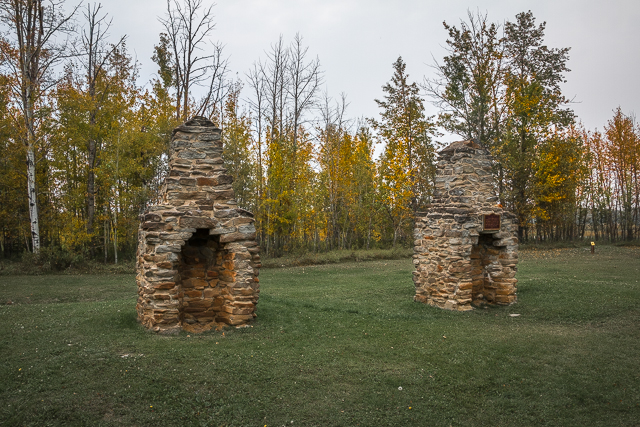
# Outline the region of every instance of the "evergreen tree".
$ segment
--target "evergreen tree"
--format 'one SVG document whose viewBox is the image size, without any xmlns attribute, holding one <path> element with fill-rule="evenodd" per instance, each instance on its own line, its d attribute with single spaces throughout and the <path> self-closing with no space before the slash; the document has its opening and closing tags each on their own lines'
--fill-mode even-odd
<svg viewBox="0 0 640 427">
<path fill-rule="evenodd" d="M 380 159 L 379 174 L 382 201 L 393 229 L 393 240 L 394 244 L 412 222 L 413 214 L 427 203 L 430 197 L 434 170 L 433 164 L 434 150 L 431 139 L 435 131 L 432 121 L 425 117 L 423 101 L 419 95 L 419 89 L 416 83 L 409 83 L 404 62 L 400 56 L 393 64 L 394 72 L 391 81 L 383 86 L 384 100 L 375 100 L 381 110 L 381 121 L 371 120 L 372 128 L 377 131 L 377 137 L 384 145 L 384 150 Z"/>
</svg>

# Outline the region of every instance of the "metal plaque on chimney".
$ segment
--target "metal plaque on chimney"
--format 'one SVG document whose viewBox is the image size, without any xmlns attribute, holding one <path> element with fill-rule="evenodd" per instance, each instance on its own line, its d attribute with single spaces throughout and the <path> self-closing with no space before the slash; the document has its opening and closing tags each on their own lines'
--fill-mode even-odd
<svg viewBox="0 0 640 427">
<path fill-rule="evenodd" d="M 488 214 L 483 216 L 483 232 L 491 233 L 499 231 L 501 227 L 501 216 L 498 214 Z"/>
</svg>

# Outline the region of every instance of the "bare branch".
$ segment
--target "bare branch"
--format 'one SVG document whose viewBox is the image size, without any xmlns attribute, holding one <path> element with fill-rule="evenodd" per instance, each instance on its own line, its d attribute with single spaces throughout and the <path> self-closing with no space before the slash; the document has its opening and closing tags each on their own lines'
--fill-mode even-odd
<svg viewBox="0 0 640 427">
<path fill-rule="evenodd" d="M 222 46 L 214 43 L 214 54 L 198 56 L 204 49 L 204 44 L 210 36 L 215 26 L 212 10 L 213 6 L 205 7 L 202 0 L 167 0 L 167 17 L 158 19 L 165 29 L 173 51 L 176 98 L 176 117 L 180 120 L 186 120 L 190 112 L 190 105 L 194 104 L 192 91 L 197 87 L 208 86 L 207 92 L 196 109 L 197 112 L 207 111 L 215 92 L 212 88 L 216 86 L 222 75 L 226 73 L 227 65 L 227 60 L 222 60 L 221 55 Z"/>
</svg>

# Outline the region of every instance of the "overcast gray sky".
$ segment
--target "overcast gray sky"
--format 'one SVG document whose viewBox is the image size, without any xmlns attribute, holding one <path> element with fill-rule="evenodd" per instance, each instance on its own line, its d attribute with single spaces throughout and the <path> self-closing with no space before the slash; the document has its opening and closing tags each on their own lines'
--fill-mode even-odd
<svg viewBox="0 0 640 427">
<path fill-rule="evenodd" d="M 466 17 L 468 9 L 488 14 L 489 21 L 502 23 L 513 19 L 518 12 L 531 10 L 539 23 L 546 21 L 546 42 L 549 47 L 571 47 L 565 95 L 576 102 L 571 106 L 588 129 L 602 128 L 619 105 L 626 114 L 636 111 L 640 96 L 640 51 L 637 46 L 640 41 L 640 0 L 486 0 L 482 1 L 432 0 L 218 0 L 214 9 L 217 24 L 212 38 L 225 45 L 224 51 L 230 58 L 231 70 L 243 78 L 253 62 L 265 57 L 265 52 L 281 35 L 288 44 L 297 32 L 302 35 L 311 55 L 319 58 L 324 72 L 327 92 L 335 99 L 344 91 L 350 104 L 347 113 L 350 117 L 377 117 L 378 109 L 374 99 L 383 97 L 381 87 L 392 77 L 392 63 L 401 55 L 407 64 L 407 70 L 412 81 L 422 82 L 424 76 L 433 77 L 432 60 L 442 60 L 447 34 L 441 23 L 457 24 Z M 150 58 L 162 28 L 157 18 L 166 12 L 166 0 L 102 0 L 104 9 L 113 19 L 111 34 L 114 40 L 122 34 L 128 34 L 128 47 L 141 64 L 141 81 L 148 81 L 157 68 Z M 426 102 L 427 112 L 435 115 L 436 109 Z"/>
</svg>

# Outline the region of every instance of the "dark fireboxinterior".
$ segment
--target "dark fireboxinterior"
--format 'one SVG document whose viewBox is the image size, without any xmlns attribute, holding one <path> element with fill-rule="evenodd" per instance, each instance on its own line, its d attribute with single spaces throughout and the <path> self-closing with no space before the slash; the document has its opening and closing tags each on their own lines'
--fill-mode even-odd
<svg viewBox="0 0 640 427">
<path fill-rule="evenodd" d="M 210 235 L 210 229 L 197 229 L 182 248 L 179 274 L 182 291 L 182 304 L 183 322 L 187 324 L 206 324 L 217 320 L 218 314 L 224 310 L 226 287 L 220 279 L 220 274 L 224 267 L 224 259 L 218 235 Z"/>
<path fill-rule="evenodd" d="M 472 271 L 472 299 L 475 305 L 481 305 L 487 303 L 492 303 L 495 301 L 496 289 L 492 278 L 496 271 L 502 269 L 498 262 L 500 250 L 493 245 L 494 239 L 492 234 L 480 234 L 478 237 L 478 243 L 473 246 L 471 255 Z"/>
</svg>

